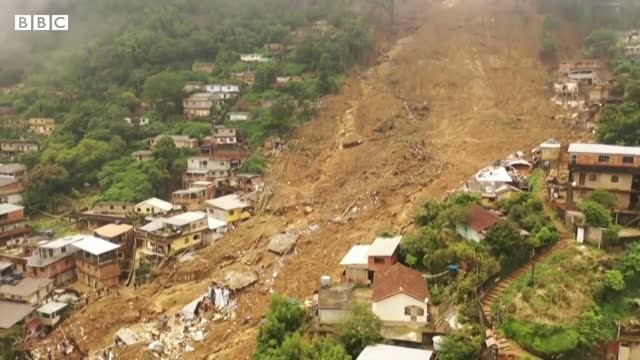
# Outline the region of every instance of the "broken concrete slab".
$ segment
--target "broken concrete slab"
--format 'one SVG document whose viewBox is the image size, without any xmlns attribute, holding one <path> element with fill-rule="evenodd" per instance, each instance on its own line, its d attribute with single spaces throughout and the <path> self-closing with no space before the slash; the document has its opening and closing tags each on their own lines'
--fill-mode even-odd
<svg viewBox="0 0 640 360">
<path fill-rule="evenodd" d="M 232 270 L 227 272 L 225 276 L 225 282 L 228 288 L 235 291 L 246 287 L 254 283 L 258 280 L 258 276 L 255 272 L 251 271 L 240 271 Z"/>
<path fill-rule="evenodd" d="M 118 345 L 133 345 L 139 342 L 140 340 L 135 333 L 131 330 L 127 328 L 123 328 L 118 330 L 114 336 L 115 340 Z"/>
<path fill-rule="evenodd" d="M 293 248 L 299 237 L 298 231 L 292 230 L 288 230 L 287 232 L 274 235 L 269 242 L 268 247 L 269 250 L 280 255 L 283 255 L 289 252 Z"/>
</svg>

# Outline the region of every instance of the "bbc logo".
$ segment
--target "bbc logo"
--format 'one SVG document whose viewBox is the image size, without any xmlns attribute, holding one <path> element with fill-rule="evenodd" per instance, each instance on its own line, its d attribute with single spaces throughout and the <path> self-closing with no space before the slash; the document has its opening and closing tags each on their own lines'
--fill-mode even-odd
<svg viewBox="0 0 640 360">
<path fill-rule="evenodd" d="M 69 24 L 68 23 L 68 15 L 15 15 L 14 18 L 15 22 L 14 25 L 15 31 L 68 31 Z"/>
</svg>

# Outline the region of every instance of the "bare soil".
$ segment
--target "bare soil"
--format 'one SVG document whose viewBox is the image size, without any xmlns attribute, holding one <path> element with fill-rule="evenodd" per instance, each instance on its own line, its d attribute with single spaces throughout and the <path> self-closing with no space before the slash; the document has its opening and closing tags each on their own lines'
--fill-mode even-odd
<svg viewBox="0 0 640 360">
<path fill-rule="evenodd" d="M 261 276 L 258 283 L 237 293 L 239 308 L 236 320 L 211 324 L 206 340 L 184 358 L 249 359 L 254 348 L 258 325 L 267 308 L 271 290 L 297 298 L 309 298 L 318 287 L 321 274 L 338 279 L 341 272 L 339 261 L 353 244 L 370 242 L 378 231 L 387 230 L 402 233 L 411 230 L 415 209 L 429 197 L 443 197 L 483 166 L 516 151 L 527 149 L 553 136 L 565 140 L 584 136 L 550 118 L 560 112 L 549 102 L 550 92 L 545 81 L 546 71 L 537 59 L 541 21 L 532 9 L 516 10 L 512 0 L 459 0 L 435 1 L 399 0 L 397 4 L 398 28 L 410 32 L 385 49 L 372 67 L 358 69 L 345 81 L 340 92 L 319 100 L 316 117 L 297 129 L 288 143 L 289 149 L 272 160 L 266 181 L 273 195 L 266 211 L 251 219 L 213 245 L 198 252 L 196 260 L 168 265 L 154 282 L 134 291 L 128 291 L 119 300 L 110 296 L 74 315 L 47 339 L 36 344 L 42 349 L 65 334 L 72 334 L 84 350 L 94 350 L 110 344 L 113 333 L 124 325 L 151 319 L 163 311 L 171 313 L 201 294 L 210 279 L 220 278 L 231 268 L 255 269 Z M 270 236 L 290 227 L 305 230 L 292 253 L 282 257 L 268 252 L 266 248 Z M 126 348 L 126 358 L 144 358 L 144 346 Z M 201 281 L 180 283 L 177 274 L 199 273 Z M 341 143 L 354 138 L 363 139 L 362 145 L 343 149 Z"/>
</svg>

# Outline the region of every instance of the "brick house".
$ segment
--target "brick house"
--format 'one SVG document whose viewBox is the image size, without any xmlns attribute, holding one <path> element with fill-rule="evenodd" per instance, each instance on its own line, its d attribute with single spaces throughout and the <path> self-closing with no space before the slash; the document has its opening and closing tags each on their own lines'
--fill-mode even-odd
<svg viewBox="0 0 640 360">
<path fill-rule="evenodd" d="M 77 248 L 76 257 L 76 269 L 79 280 L 84 284 L 95 289 L 117 286 L 119 284 L 120 272 L 120 265 L 118 259 L 118 250 L 121 246 L 93 236 L 85 236 L 83 239 L 73 243 L 73 246 Z"/>
<path fill-rule="evenodd" d="M 5 245 L 10 241 L 22 241 L 26 239 L 26 235 L 30 232 L 30 228 L 27 224 L 27 219 L 24 213 L 24 207 L 17 205 L 5 203 L 6 204 L 0 204 L 0 245 Z"/>
<path fill-rule="evenodd" d="M 606 190 L 614 194 L 617 198 L 616 209 L 621 210 L 638 210 L 640 206 L 639 202 L 640 188 L 640 147 L 632 147 L 598 144 L 583 144 L 575 143 L 569 145 L 568 152 L 570 159 L 569 165 L 570 179 L 567 195 L 567 201 L 571 206 L 583 199 L 591 192 L 598 189 Z"/>
<path fill-rule="evenodd" d="M 24 186 L 18 179 L 11 177 L 4 176 L 0 175 L 0 203 L 18 204 L 22 204 L 23 198 Z"/>
<path fill-rule="evenodd" d="M 20 181 L 23 181 L 27 179 L 27 172 L 25 164 L 13 163 L 6 164 L 0 165 L 0 176 L 3 176 L 15 178 Z"/>
<path fill-rule="evenodd" d="M 32 256 L 27 258 L 27 276 L 37 278 L 47 278 L 52 280 L 56 286 L 75 280 L 76 276 L 75 269 L 75 260 L 74 255 L 77 249 L 71 245 L 85 237 L 82 235 L 74 235 L 50 241 L 45 241 L 38 245 Z"/>
<path fill-rule="evenodd" d="M 206 201 L 214 197 L 216 188 L 214 182 L 208 181 L 196 181 L 192 183 L 188 189 L 179 190 L 172 193 L 172 203 L 175 205 L 181 206 L 188 211 L 203 210 L 205 206 Z"/>
<path fill-rule="evenodd" d="M 368 261 L 369 279 L 373 281 L 373 274 L 377 272 L 385 271 L 395 264 L 398 260 L 399 247 L 401 236 L 397 236 L 389 238 L 381 237 L 377 237 L 371 245 L 370 245 L 368 253 Z"/>
</svg>

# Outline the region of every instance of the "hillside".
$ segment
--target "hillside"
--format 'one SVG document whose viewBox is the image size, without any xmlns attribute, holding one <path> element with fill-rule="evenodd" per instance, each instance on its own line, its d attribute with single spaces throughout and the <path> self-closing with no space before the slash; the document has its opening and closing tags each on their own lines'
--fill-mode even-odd
<svg viewBox="0 0 640 360">
<path fill-rule="evenodd" d="M 114 332 L 124 325 L 154 320 L 162 312 L 173 313 L 205 291 L 210 279 L 221 279 L 227 270 L 243 268 L 256 270 L 261 276 L 257 284 L 237 293 L 238 306 L 236 320 L 219 322 L 210 326 L 205 342 L 195 344 L 195 352 L 185 354 L 185 358 L 248 359 L 253 350 L 258 325 L 266 309 L 270 290 L 299 298 L 309 297 L 318 286 L 320 276 L 327 274 L 337 279 L 340 273 L 338 262 L 352 244 L 369 241 L 377 232 L 387 229 L 403 234 L 410 227 L 416 207 L 427 198 L 444 196 L 484 165 L 513 152 L 529 148 L 552 136 L 565 140 L 580 137 L 563 124 L 551 118 L 557 111 L 550 102 L 543 67 L 537 60 L 541 22 L 531 9 L 514 10 L 516 1 L 459 0 L 433 1 L 406 0 L 398 2 L 397 12 L 401 25 L 421 23 L 414 31 L 398 39 L 382 53 L 372 67 L 357 69 L 345 81 L 339 93 L 322 98 L 313 119 L 296 129 L 285 152 L 272 159 L 266 183 L 273 196 L 264 211 L 239 227 L 214 245 L 199 251 L 193 261 L 168 264 L 153 283 L 136 290 L 127 290 L 120 299 L 108 296 L 75 314 L 38 347 L 44 349 L 63 336 L 73 336 L 84 351 L 96 350 L 110 343 Z M 267 252 L 266 246 L 269 237 L 288 228 L 306 230 L 292 254 L 282 257 Z M 151 357 L 141 345 L 125 349 L 128 358 Z M 343 149 L 340 144 L 353 139 L 363 140 L 362 145 Z M 179 282 L 180 275 L 195 273 L 198 281 Z"/>
</svg>

